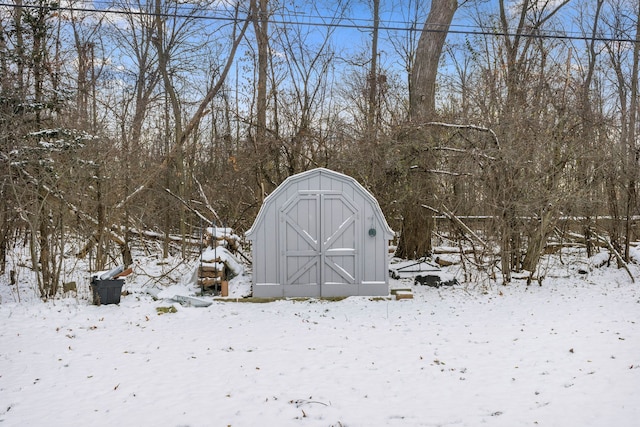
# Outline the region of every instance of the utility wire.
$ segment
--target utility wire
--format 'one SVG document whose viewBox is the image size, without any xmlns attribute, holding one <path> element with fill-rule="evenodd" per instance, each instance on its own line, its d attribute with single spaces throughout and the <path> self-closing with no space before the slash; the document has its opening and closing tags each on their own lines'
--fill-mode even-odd
<svg viewBox="0 0 640 427">
<path fill-rule="evenodd" d="M 463 35 L 479 36 L 512 37 L 516 36 L 537 39 L 571 40 L 628 43 L 639 43 L 639 40 L 628 37 L 600 36 L 592 36 L 558 33 L 554 34 L 537 31 L 533 33 L 515 33 L 496 30 L 469 30 L 443 29 L 435 28 L 427 29 L 410 26 L 380 25 L 377 29 L 387 31 L 424 32 L 456 34 Z M 20 5 L 9 3 L 0 3 L 0 7 L 39 9 L 46 9 L 52 11 L 78 12 L 121 15 L 146 16 L 159 16 L 163 18 L 198 19 L 216 21 L 222 21 L 239 23 L 251 18 L 249 14 L 244 18 L 216 15 L 197 15 L 180 12 L 171 13 L 165 12 L 159 14 L 145 11 L 72 7 L 59 6 L 55 7 L 39 5 Z M 305 26 L 365 30 L 373 30 L 375 26 L 351 23 L 327 22 L 315 22 L 311 21 L 305 22 L 281 19 L 270 19 L 269 23 L 277 25 L 301 25 Z M 310 18 L 322 18 L 309 15 L 305 15 Z"/>
</svg>

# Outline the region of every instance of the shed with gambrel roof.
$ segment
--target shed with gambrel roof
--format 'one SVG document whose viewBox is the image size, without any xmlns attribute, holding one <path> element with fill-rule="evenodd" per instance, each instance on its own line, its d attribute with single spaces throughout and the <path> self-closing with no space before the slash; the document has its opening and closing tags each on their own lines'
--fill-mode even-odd
<svg viewBox="0 0 640 427">
<path fill-rule="evenodd" d="M 389 242 L 393 237 L 393 232 L 388 225 L 377 201 L 369 191 L 351 177 L 325 168 L 318 168 L 291 176 L 266 197 L 253 225 L 246 233 L 247 238 L 252 241 L 253 271 L 253 297 L 328 297 L 361 295 L 372 296 L 389 295 L 388 279 Z"/>
</svg>

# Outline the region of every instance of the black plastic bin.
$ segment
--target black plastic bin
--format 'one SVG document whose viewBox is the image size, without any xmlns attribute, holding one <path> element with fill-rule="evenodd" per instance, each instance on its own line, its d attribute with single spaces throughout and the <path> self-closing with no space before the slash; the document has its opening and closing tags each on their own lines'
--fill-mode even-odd
<svg viewBox="0 0 640 427">
<path fill-rule="evenodd" d="M 119 304 L 120 302 L 122 287 L 124 283 L 124 279 L 101 280 L 96 278 L 92 278 L 91 287 L 93 291 L 93 304 L 97 305 L 112 304 Z"/>
</svg>

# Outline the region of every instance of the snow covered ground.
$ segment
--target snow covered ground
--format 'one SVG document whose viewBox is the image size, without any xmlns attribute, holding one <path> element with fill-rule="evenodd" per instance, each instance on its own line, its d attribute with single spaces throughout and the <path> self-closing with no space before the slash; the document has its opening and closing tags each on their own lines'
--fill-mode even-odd
<svg viewBox="0 0 640 427">
<path fill-rule="evenodd" d="M 154 300 L 144 289 L 153 284 L 152 263 L 137 266 L 127 282 L 120 305 L 94 306 L 82 286 L 75 295 L 43 303 L 23 289 L 20 303 L 3 278 L 0 294 L 0 425 L 5 426 L 350 426 L 637 426 L 640 419 L 640 267 L 630 266 L 638 283 L 632 283 L 625 270 L 603 267 L 578 275 L 574 264 L 549 269 L 542 287 L 518 281 L 509 286 L 488 283 L 436 288 L 413 286 L 413 300 L 353 297 L 338 301 L 313 300 L 283 300 L 266 303 L 244 302 L 235 298 L 247 290 L 248 275 L 232 282 L 232 297 L 204 308 L 184 307 L 165 299 Z M 189 293 L 187 285 L 163 291 L 165 297 L 173 292 Z M 175 313 L 158 314 L 157 307 L 175 307 Z M 410 284 L 391 280 L 393 286 Z M 454 266 L 449 273 L 460 276 Z"/>
</svg>

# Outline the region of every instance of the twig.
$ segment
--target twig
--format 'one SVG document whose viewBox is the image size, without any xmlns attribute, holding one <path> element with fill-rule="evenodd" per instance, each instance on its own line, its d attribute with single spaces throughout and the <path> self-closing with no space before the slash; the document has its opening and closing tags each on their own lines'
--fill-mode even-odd
<svg viewBox="0 0 640 427">
<path fill-rule="evenodd" d="M 296 404 L 296 407 L 299 407 L 304 404 L 320 404 L 325 406 L 329 406 L 330 405 L 323 402 L 302 399 L 298 399 L 291 402 L 292 403 Z"/>
</svg>

